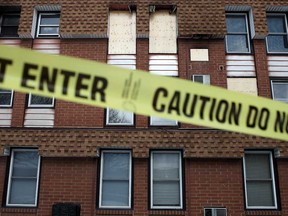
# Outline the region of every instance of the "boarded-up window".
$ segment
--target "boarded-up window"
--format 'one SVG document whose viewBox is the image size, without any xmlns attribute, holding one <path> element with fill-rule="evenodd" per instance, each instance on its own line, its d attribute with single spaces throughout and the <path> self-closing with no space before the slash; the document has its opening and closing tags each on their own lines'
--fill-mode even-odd
<svg viewBox="0 0 288 216">
<path fill-rule="evenodd" d="M 243 93 L 249 94 L 257 96 L 258 95 L 257 82 L 256 78 L 228 78 L 227 81 L 227 88 L 230 90 L 237 91 Z"/>
<path fill-rule="evenodd" d="M 110 12 L 109 21 L 109 27 L 108 31 L 109 37 L 109 54 L 136 54 L 136 13 L 134 12 L 130 13 L 129 11 L 112 11 Z"/>
<path fill-rule="evenodd" d="M 149 52 L 152 53 L 177 53 L 177 27 L 176 14 L 170 14 L 169 11 L 164 10 L 160 10 L 155 12 L 150 15 L 149 36 Z"/>
</svg>

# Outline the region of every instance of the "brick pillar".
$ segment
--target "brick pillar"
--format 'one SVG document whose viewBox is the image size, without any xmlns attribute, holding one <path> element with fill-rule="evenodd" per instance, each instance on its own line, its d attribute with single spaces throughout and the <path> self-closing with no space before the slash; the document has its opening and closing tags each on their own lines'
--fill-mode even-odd
<svg viewBox="0 0 288 216">
<path fill-rule="evenodd" d="M 137 39 L 137 61 L 136 65 L 137 69 L 147 71 L 149 71 L 149 40 L 147 39 Z M 139 128 L 147 128 L 149 123 L 148 122 L 148 116 L 136 115 L 136 127 Z"/>
<path fill-rule="evenodd" d="M 4 200 L 1 199 L 3 198 L 7 195 L 5 194 L 3 194 L 5 190 L 4 189 L 3 185 L 5 185 L 5 179 L 6 171 L 7 157 L 0 157 L 0 174 L 2 177 L 0 179 L 0 186 L 1 184 L 0 190 L 0 194 L 1 194 L 0 198 L 0 202 L 3 203 Z"/>
<path fill-rule="evenodd" d="M 148 172 L 148 166 L 147 159 L 143 159 L 137 158 L 134 163 L 134 200 L 133 198 L 134 204 L 134 212 L 133 216 L 143 216 L 148 215 L 148 198 L 149 200 L 148 193 L 149 190 L 148 185 L 148 180 L 147 176 Z"/>
<path fill-rule="evenodd" d="M 271 91 L 269 75 L 267 63 L 266 47 L 265 40 L 254 40 L 254 53 L 256 72 L 257 80 L 258 94 L 259 96 L 271 98 Z"/>
<path fill-rule="evenodd" d="M 25 107 L 26 98 L 26 94 L 21 93 L 17 92 L 14 92 L 13 108 L 12 115 L 11 127 L 23 127 L 24 123 Z"/>
</svg>

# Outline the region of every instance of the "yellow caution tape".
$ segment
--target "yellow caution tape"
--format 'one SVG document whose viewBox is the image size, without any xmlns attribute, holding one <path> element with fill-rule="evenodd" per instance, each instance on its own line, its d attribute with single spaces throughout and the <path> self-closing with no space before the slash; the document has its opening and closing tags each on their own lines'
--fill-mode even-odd
<svg viewBox="0 0 288 216">
<path fill-rule="evenodd" d="M 0 46 L 0 88 L 11 89 L 26 93 L 31 93 L 95 106 L 108 107 L 129 111 L 140 114 L 172 119 L 188 123 L 232 131 L 272 138 L 288 141 L 288 104 L 263 98 L 229 91 L 222 88 L 204 85 L 181 79 L 152 75 L 147 72 L 125 69 L 91 61 L 69 57 L 48 55 L 21 48 L 15 48 Z"/>
</svg>

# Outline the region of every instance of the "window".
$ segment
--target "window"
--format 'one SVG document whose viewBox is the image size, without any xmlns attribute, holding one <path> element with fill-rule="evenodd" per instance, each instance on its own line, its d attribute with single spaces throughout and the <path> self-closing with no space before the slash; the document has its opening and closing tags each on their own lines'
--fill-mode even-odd
<svg viewBox="0 0 288 216">
<path fill-rule="evenodd" d="M 196 82 L 204 84 L 210 85 L 210 75 L 193 75 L 193 82 Z"/>
<path fill-rule="evenodd" d="M 274 170 L 273 163 L 272 152 L 266 151 L 251 151 L 249 152 L 245 152 L 245 156 L 243 161 L 244 163 L 244 170 L 246 206 L 247 209 L 277 209 L 277 201 L 275 185 Z"/>
<path fill-rule="evenodd" d="M 0 107 L 10 107 L 12 106 L 13 98 L 13 92 L 12 90 L 8 90 L 0 89 Z"/>
<path fill-rule="evenodd" d="M 227 31 L 226 40 L 226 51 L 229 53 L 250 53 L 250 38 L 248 29 L 248 25 L 247 14 L 243 13 L 234 13 L 232 14 L 226 14 L 226 27 Z"/>
<path fill-rule="evenodd" d="M 39 13 L 38 18 L 37 33 L 37 37 L 59 37 L 59 29 L 60 17 L 60 13 Z"/>
<path fill-rule="evenodd" d="M 155 126 L 178 126 L 178 122 L 174 120 L 162 118 L 153 116 L 151 116 L 150 119 L 150 125 Z"/>
<path fill-rule="evenodd" d="M 225 216 L 227 215 L 226 208 L 205 208 L 204 211 L 204 216 Z"/>
<path fill-rule="evenodd" d="M 133 125 L 134 123 L 134 113 L 126 111 L 119 110 L 117 109 L 107 108 L 106 124 L 109 125 Z"/>
<path fill-rule="evenodd" d="M 1 29 L 0 33 L 1 32 L 0 36 L 3 37 L 18 37 L 18 31 L 20 16 L 20 14 L 14 13 L 16 14 L 12 13 L 14 14 L 4 14 L 1 16 L 0 17 Z"/>
<path fill-rule="evenodd" d="M 287 23 L 287 19 L 286 14 L 268 14 L 267 18 L 268 26 L 268 35 L 266 39 L 268 53 L 279 53 L 288 52 L 288 40 Z"/>
<path fill-rule="evenodd" d="M 8 206 L 20 206 L 35 207 L 37 204 L 38 189 L 39 181 L 39 177 L 40 157 L 38 154 L 37 150 L 31 149 L 13 149 L 11 154 L 11 158 L 9 174 L 8 186 L 6 204 Z"/>
<path fill-rule="evenodd" d="M 131 151 L 107 151 L 101 151 L 101 163 L 100 184 L 99 207 L 102 208 L 131 208 L 131 175 L 132 177 L 131 170 Z"/>
<path fill-rule="evenodd" d="M 151 174 L 151 189 L 150 187 L 151 195 L 151 209 L 180 209 L 183 207 L 182 194 L 182 156 L 181 152 L 177 151 L 153 151 L 151 154 L 151 168 L 150 166 Z"/>
<path fill-rule="evenodd" d="M 36 95 L 34 95 L 30 93 L 29 95 L 28 106 L 29 107 L 54 107 L 54 98 L 45 97 Z"/>
<path fill-rule="evenodd" d="M 280 101 L 288 103 L 288 81 L 286 80 L 273 80 L 271 81 L 272 91 L 272 95 L 274 100 Z"/>
<path fill-rule="evenodd" d="M 132 112 L 124 111 L 116 109 L 108 108 L 106 111 L 106 125 L 119 125 L 124 126 L 122 125 L 129 126 L 134 125 L 134 113 Z M 132 70 L 136 70 L 136 55 L 126 55 L 120 54 L 122 55 L 107 55 L 108 59 L 107 63 L 111 65 L 115 65 L 115 66 L 124 68 Z M 116 41 L 120 42 L 118 41 L 120 40 L 115 40 L 114 43 L 115 46 L 119 45 Z M 130 78 L 126 80 L 129 84 L 131 82 Z M 116 15 L 115 14 L 111 12 L 110 15 L 110 20 L 112 14 Z M 114 35 L 115 36 L 117 32 L 116 30 L 116 33 L 113 29 Z M 118 17 L 114 17 L 114 22 L 115 20 Z M 118 48 L 123 50 L 123 48 L 119 47 Z M 110 42 L 110 37 L 109 39 L 109 44 Z M 110 28 L 110 32 L 112 31 Z"/>
</svg>

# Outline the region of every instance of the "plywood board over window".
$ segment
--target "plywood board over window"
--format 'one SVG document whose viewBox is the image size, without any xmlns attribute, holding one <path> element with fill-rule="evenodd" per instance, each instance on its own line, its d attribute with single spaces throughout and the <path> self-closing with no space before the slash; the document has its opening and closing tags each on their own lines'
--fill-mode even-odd
<svg viewBox="0 0 288 216">
<path fill-rule="evenodd" d="M 227 86 L 229 90 L 236 91 L 243 93 L 244 93 L 257 96 L 258 95 L 257 82 L 256 78 L 228 78 L 227 81 Z"/>
<path fill-rule="evenodd" d="M 149 34 L 149 52 L 152 53 L 177 53 L 177 23 L 176 14 L 170 14 L 168 10 L 162 10 L 154 12 L 150 15 Z"/>
<path fill-rule="evenodd" d="M 108 30 L 109 40 L 109 54 L 136 54 L 136 14 L 135 12 L 123 11 L 110 11 L 109 20 L 109 26 Z"/>
</svg>

